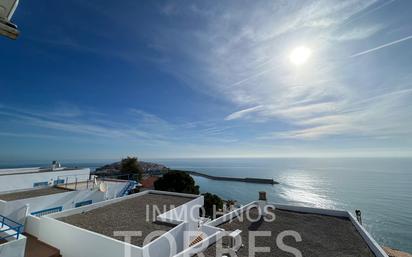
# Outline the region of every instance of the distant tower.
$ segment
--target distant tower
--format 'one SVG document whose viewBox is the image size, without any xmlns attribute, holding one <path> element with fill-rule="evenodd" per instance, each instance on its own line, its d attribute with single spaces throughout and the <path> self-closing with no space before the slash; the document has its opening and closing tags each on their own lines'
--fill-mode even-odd
<svg viewBox="0 0 412 257">
<path fill-rule="evenodd" d="M 61 167 L 61 165 L 59 161 L 56 160 L 52 162 L 51 169 L 54 170 L 62 168 Z"/>
</svg>

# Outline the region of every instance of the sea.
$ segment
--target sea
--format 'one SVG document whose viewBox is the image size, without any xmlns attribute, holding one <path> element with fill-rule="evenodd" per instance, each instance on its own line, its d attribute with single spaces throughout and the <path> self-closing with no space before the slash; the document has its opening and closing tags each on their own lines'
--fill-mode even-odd
<svg viewBox="0 0 412 257">
<path fill-rule="evenodd" d="M 272 178 L 280 183 L 275 185 L 268 185 L 237 182 L 216 181 L 194 176 L 195 181 L 200 187 L 200 192 L 210 192 L 218 195 L 226 200 L 231 199 L 236 200 L 241 205 L 258 199 L 258 191 L 266 191 L 270 202 L 334 209 L 347 210 L 353 213 L 358 209 L 362 212 L 363 225 L 379 244 L 412 253 L 412 158 L 259 158 L 203 159 L 156 159 L 144 160 L 163 164 L 171 168 L 198 171 L 209 175 L 223 176 Z M 100 162 L 86 163 L 69 163 L 74 166 L 96 168 L 108 162 Z M 0 167 L 8 166 L 0 163 Z M 24 166 L 30 166 L 27 162 Z"/>
</svg>

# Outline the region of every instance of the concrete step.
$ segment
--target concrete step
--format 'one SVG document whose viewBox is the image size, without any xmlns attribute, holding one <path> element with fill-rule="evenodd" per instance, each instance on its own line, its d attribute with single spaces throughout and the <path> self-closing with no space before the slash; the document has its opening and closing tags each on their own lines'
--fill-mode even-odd
<svg viewBox="0 0 412 257">
<path fill-rule="evenodd" d="M 200 235 L 198 236 L 191 242 L 189 246 L 192 246 L 202 241 L 203 239 L 204 238 Z"/>
<path fill-rule="evenodd" d="M 39 240 L 35 237 L 29 234 L 25 233 L 24 234 L 27 238 L 25 254 L 25 257 L 62 257 L 60 253 L 60 250 L 45 243 Z"/>
</svg>

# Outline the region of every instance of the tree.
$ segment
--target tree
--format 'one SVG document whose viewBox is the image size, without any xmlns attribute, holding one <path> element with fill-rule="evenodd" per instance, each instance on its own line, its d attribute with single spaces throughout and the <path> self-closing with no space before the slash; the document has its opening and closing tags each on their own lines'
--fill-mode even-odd
<svg viewBox="0 0 412 257">
<path fill-rule="evenodd" d="M 230 199 L 226 201 L 226 206 L 228 210 L 231 210 L 233 208 L 237 201 L 236 200 L 232 200 Z"/>
<path fill-rule="evenodd" d="M 195 182 L 192 177 L 188 174 L 184 172 L 180 171 L 171 171 L 165 174 L 154 183 L 155 190 L 157 190 L 175 192 L 193 194 L 199 194 L 199 186 L 195 185 Z"/>
<path fill-rule="evenodd" d="M 223 208 L 223 200 L 218 196 L 214 194 L 209 193 L 205 193 L 204 195 L 203 193 L 204 199 L 204 204 L 205 216 L 210 217 L 214 217 L 216 213 L 214 212 L 216 211 Z"/>
<path fill-rule="evenodd" d="M 139 163 L 137 157 L 128 157 L 121 160 L 120 168 L 120 172 L 124 174 L 131 174 L 133 175 L 133 179 L 137 180 L 141 180 L 142 179 L 143 169 L 141 168 Z"/>
</svg>

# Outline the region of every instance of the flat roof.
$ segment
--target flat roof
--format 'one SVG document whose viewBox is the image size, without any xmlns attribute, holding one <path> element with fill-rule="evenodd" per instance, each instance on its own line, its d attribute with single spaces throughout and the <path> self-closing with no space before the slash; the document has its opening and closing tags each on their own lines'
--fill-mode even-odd
<svg viewBox="0 0 412 257">
<path fill-rule="evenodd" d="M 157 207 L 161 211 L 157 215 L 167 211 L 194 199 L 195 198 L 150 193 L 127 199 L 81 213 L 76 214 L 69 216 L 58 218 L 61 221 L 88 230 L 119 240 L 124 241 L 124 237 L 114 237 L 114 231 L 142 231 L 142 237 L 132 237 L 131 244 L 141 247 L 146 236 L 150 233 L 157 230 L 165 232 L 176 226 L 175 225 L 152 221 L 156 216 L 153 215 L 153 209 Z M 147 207 L 148 205 L 150 217 L 147 217 Z"/>
<path fill-rule="evenodd" d="M 283 239 L 284 243 L 301 251 L 303 256 L 324 257 L 373 257 L 375 256 L 349 219 L 323 215 L 305 213 L 276 209 L 274 212 L 276 216 L 275 221 L 271 222 L 261 221 L 251 222 L 244 216 L 243 222 L 236 218 L 219 226 L 227 231 L 234 231 L 238 229 L 242 231 L 241 235 L 243 246 L 237 251 L 237 256 L 242 257 L 249 256 L 249 231 L 271 231 L 271 237 L 256 237 L 256 247 L 270 247 L 270 253 L 256 253 L 260 257 L 267 257 L 272 256 L 283 257 L 292 256 L 291 254 L 283 251 L 276 246 L 276 238 L 280 232 L 287 230 L 292 230 L 297 232 L 301 235 L 302 241 L 297 243 L 292 236 L 288 236 Z M 216 245 L 213 244 L 203 252 L 206 257 L 216 257 Z M 255 208 L 250 210 L 250 217 L 257 217 L 259 211 Z M 223 248 L 228 247 L 225 239 L 223 239 Z"/>
<path fill-rule="evenodd" d="M 43 173 L 48 172 L 59 172 L 63 171 L 82 170 L 86 168 L 80 168 L 72 167 L 74 168 L 62 167 L 64 168 L 54 169 L 54 170 L 50 168 L 27 168 L 7 169 L 0 169 L 0 176 L 20 175 L 23 174 Z"/>
<path fill-rule="evenodd" d="M 8 201 L 12 201 L 17 200 L 30 198 L 48 195 L 56 194 L 60 193 L 64 193 L 72 190 L 62 188 L 54 187 L 47 187 L 45 188 L 33 189 L 21 191 L 11 192 L 3 194 L 0 194 L 0 200 Z"/>
</svg>

